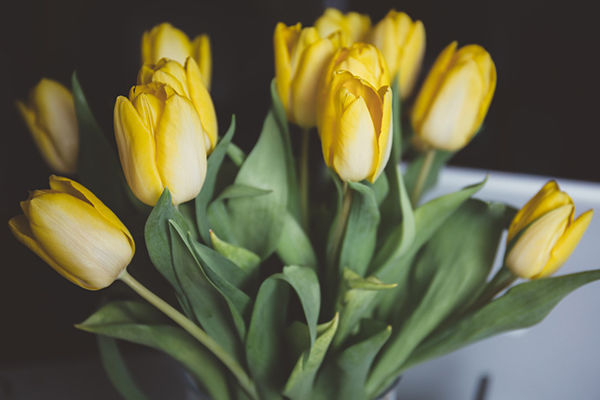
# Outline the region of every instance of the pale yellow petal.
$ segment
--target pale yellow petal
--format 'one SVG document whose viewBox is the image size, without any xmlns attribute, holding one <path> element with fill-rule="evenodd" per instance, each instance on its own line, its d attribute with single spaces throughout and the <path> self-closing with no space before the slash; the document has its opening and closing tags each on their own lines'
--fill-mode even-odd
<svg viewBox="0 0 600 400">
<path fill-rule="evenodd" d="M 212 99 L 208 91 L 203 84 L 200 70 L 193 58 L 189 58 L 186 62 L 185 68 L 189 85 L 190 98 L 200 118 L 205 136 L 205 147 L 208 155 L 210 154 L 217 144 L 218 134 L 217 118 Z"/>
<path fill-rule="evenodd" d="M 381 119 L 381 126 L 377 140 L 378 143 L 376 165 L 373 174 L 367 178 L 371 183 L 375 182 L 385 167 L 390 157 L 393 137 L 393 125 L 392 98 L 393 94 L 391 88 L 388 86 L 384 86 L 379 90 L 379 94 L 382 100 L 381 103 L 382 110 Z"/>
<path fill-rule="evenodd" d="M 202 34 L 195 38 L 192 43 L 192 56 L 197 63 L 200 69 L 204 86 L 210 91 L 212 75 L 212 56 L 210 40 L 208 35 Z"/>
<path fill-rule="evenodd" d="M 204 134 L 200 119 L 192 103 L 188 99 L 174 94 L 166 101 L 165 109 L 158 128 L 156 140 L 156 160 L 162 181 L 172 194 L 174 204 L 178 204 L 195 198 L 200 191 L 206 174 L 206 152 L 204 144 Z"/>
<path fill-rule="evenodd" d="M 161 58 L 166 58 L 174 60 L 182 64 L 185 63 L 185 59 L 191 54 L 191 44 L 189 39 L 185 33 L 178 29 L 167 23 L 163 23 L 154 27 L 148 35 L 150 44 L 149 58 L 143 62 L 156 64 Z"/>
<path fill-rule="evenodd" d="M 405 44 L 400 52 L 398 62 L 398 73 L 400 89 L 400 94 L 403 99 L 407 98 L 411 94 L 417 80 L 425 53 L 425 31 L 424 26 L 421 21 L 415 21 L 412 25 L 408 33 Z"/>
<path fill-rule="evenodd" d="M 289 108 L 290 100 L 290 89 L 292 77 L 291 52 L 299 37 L 301 28 L 301 24 L 297 24 L 293 26 L 288 27 L 284 24 L 280 22 L 276 25 L 273 37 L 275 65 L 275 78 L 277 90 L 281 101 L 290 118 Z"/>
</svg>

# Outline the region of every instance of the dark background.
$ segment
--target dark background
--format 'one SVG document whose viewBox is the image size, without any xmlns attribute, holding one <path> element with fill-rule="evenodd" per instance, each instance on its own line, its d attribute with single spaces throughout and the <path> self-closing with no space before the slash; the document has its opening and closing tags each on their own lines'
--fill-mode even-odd
<svg viewBox="0 0 600 400">
<path fill-rule="evenodd" d="M 269 103 L 268 85 L 273 75 L 272 34 L 276 22 L 312 24 L 324 8 L 321 1 L 288 2 L 279 0 L 247 1 L 108 1 L 98 2 L 46 0 L 11 2 L 3 5 L 0 54 L 2 145 L 2 207 L 0 293 L 0 365 L 24 365 L 34 360 L 78 357 L 95 353 L 95 342 L 92 335 L 78 331 L 71 324 L 84 320 L 97 306 L 101 294 L 84 291 L 63 279 L 12 237 L 6 225 L 9 218 L 19 213 L 18 201 L 27 198 L 27 190 L 46 187 L 49 174 L 14 106 L 14 99 L 25 97 L 29 89 L 43 76 L 56 79 L 68 85 L 72 71 L 76 69 L 95 113 L 108 135 L 112 138 L 112 109 L 117 95 L 126 94 L 135 80 L 139 63 L 139 46 L 142 32 L 163 21 L 169 21 L 192 37 L 206 31 L 211 37 L 213 52 L 213 97 L 222 130 L 226 127 L 233 112 L 238 116 L 237 142 L 247 149 L 254 143 Z M 596 13 L 583 1 L 561 2 L 561 6 L 542 1 L 441 1 L 403 0 L 399 1 L 348 1 L 347 8 L 370 14 L 373 21 L 378 21 L 390 8 L 395 7 L 424 22 L 427 34 L 426 71 L 443 47 L 455 39 L 461 44 L 479 43 L 489 50 L 497 66 L 498 86 L 485 126 L 486 130 L 452 160 L 453 165 L 538 174 L 600 182 L 600 164 L 598 160 L 599 64 L 597 57 L 599 34 Z"/>
</svg>

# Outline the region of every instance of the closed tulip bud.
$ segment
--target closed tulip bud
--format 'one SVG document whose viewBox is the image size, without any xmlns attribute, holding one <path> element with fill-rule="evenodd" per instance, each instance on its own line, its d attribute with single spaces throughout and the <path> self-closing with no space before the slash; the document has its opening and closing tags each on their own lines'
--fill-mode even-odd
<svg viewBox="0 0 600 400">
<path fill-rule="evenodd" d="M 397 76 L 401 98 L 406 98 L 411 93 L 419 73 L 425 51 L 425 30 L 421 21 L 414 21 L 405 13 L 392 10 L 371 30 L 369 37 L 369 42 L 375 45 L 382 53 L 387 63 L 389 69 L 390 75 L 394 80 Z"/>
<path fill-rule="evenodd" d="M 200 67 L 202 83 L 210 91 L 212 68 L 212 63 L 210 41 L 206 34 L 197 36 L 192 42 L 185 33 L 168 23 L 162 23 L 143 33 L 141 49 L 142 57 L 142 64 L 157 64 L 161 58 L 173 59 L 183 65 L 188 57 L 192 57 Z"/>
<path fill-rule="evenodd" d="M 31 90 L 28 103 L 17 101 L 17 106 L 31 133 L 35 142 L 46 162 L 54 171 L 65 174 L 73 174 L 76 170 L 79 141 L 79 134 L 72 93 L 66 87 L 55 81 L 44 78 Z"/>
<path fill-rule="evenodd" d="M 50 189 L 33 191 L 27 200 L 20 203 L 24 214 L 13 218 L 9 222 L 9 226 L 16 238 L 34 252 L 60 274 L 72 282 L 86 289 L 97 290 L 108 286 L 118 277 L 131 261 L 135 250 L 135 246 L 133 238 L 127 229 L 109 208 L 105 206 L 94 194 L 78 183 L 69 179 L 52 175 L 50 179 Z"/>
<path fill-rule="evenodd" d="M 412 125 L 416 135 L 416 142 L 420 147 L 437 149 L 449 151 L 457 151 L 466 145 L 479 129 L 490 105 L 496 85 L 496 69 L 489 53 L 479 45 L 470 45 L 463 47 L 457 51 L 457 43 L 453 42 L 441 52 L 430 71 L 416 99 L 411 116 Z"/>
<path fill-rule="evenodd" d="M 138 199 L 147 205 L 154 206 L 164 189 L 168 187 L 172 195 L 173 203 L 178 204 L 195 198 L 199 193 L 204 181 L 207 163 L 204 131 L 201 120 L 192 102 L 185 96 L 180 95 L 171 87 L 155 81 L 148 84 L 133 87 L 130 92 L 129 99 L 123 96 L 117 98 L 114 111 L 114 121 L 115 135 L 122 167 L 129 186 Z"/>
<path fill-rule="evenodd" d="M 339 31 L 325 38 L 320 37 L 315 27 L 307 27 L 302 29 L 300 23 L 289 27 L 280 22 L 275 26 L 274 38 L 275 79 L 278 92 L 289 120 L 303 127 L 308 128 L 316 125 L 316 101 L 319 82 L 325 68 L 336 50 L 344 44 L 343 35 Z"/>
<path fill-rule="evenodd" d="M 577 245 L 588 226 L 593 216 L 593 210 L 588 210 L 574 220 L 575 207 L 572 200 L 568 194 L 561 191 L 555 181 L 550 181 L 516 214 L 509 228 L 507 242 L 509 247 L 505 262 L 508 268 L 516 275 L 523 278 L 534 279 L 545 277 L 551 275 L 563 265 Z"/>
<path fill-rule="evenodd" d="M 314 25 L 317 29 L 320 36 L 322 37 L 326 37 L 335 32 L 340 31 L 346 36 L 351 43 L 362 41 L 368 33 L 371 26 L 371 22 L 369 16 L 357 13 L 358 12 L 351 12 L 344 14 L 338 10 L 333 8 L 327 8 L 323 14 L 316 20 Z"/>
<path fill-rule="evenodd" d="M 154 82 L 170 86 L 177 95 L 185 97 L 191 101 L 200 117 L 203 129 L 207 154 L 210 154 L 216 145 L 218 137 L 217 121 L 213 103 L 209 93 L 201 82 L 201 74 L 197 64 L 193 58 L 188 57 L 184 65 L 172 60 L 164 59 L 159 60 L 157 64 L 147 64 L 143 65 L 138 74 L 138 85 L 146 85 Z"/>
<path fill-rule="evenodd" d="M 343 181 L 360 181 L 366 179 L 373 183 L 382 171 L 390 156 L 392 135 L 392 112 L 391 108 L 392 92 L 389 83 L 389 78 L 382 55 L 374 46 L 360 43 L 348 48 L 340 49 L 334 56 L 324 78 L 320 96 L 318 126 L 325 163 L 336 171 Z"/>
</svg>

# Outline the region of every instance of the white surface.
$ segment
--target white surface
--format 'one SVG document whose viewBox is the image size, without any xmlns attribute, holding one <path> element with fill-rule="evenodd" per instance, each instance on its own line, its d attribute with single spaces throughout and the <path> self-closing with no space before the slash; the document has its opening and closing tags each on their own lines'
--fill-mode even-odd
<svg viewBox="0 0 600 400">
<path fill-rule="evenodd" d="M 596 400 L 600 399 L 600 282 L 594 282 L 584 286 L 569 295 L 539 324 L 529 329 L 504 334 L 479 342 L 440 358 L 421 364 L 406 372 L 399 388 L 399 399 L 404 400 L 465 400 L 474 399 L 479 378 L 487 374 L 490 379 L 485 400 Z M 449 167 L 442 172 L 438 186 L 424 200 L 439 196 L 480 181 L 488 174 L 488 181 L 482 190 L 475 196 L 484 200 L 502 201 L 519 208 L 543 186 L 548 177 L 515 174 Z M 600 216 L 596 214 L 578 247 L 557 275 L 591 269 L 600 268 Z M 600 184 L 561 179 L 557 179 L 560 187 L 571 195 L 576 207 L 576 216 L 592 207 L 600 213 Z"/>
</svg>

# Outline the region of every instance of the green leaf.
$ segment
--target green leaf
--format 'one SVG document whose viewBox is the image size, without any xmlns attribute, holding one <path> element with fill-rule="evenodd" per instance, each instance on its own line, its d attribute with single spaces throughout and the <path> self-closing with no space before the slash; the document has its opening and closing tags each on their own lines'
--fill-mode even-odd
<svg viewBox="0 0 600 400">
<path fill-rule="evenodd" d="M 314 381 L 318 370 L 322 363 L 331 342 L 336 332 L 338 324 L 338 314 L 336 313 L 333 319 L 323 327 L 323 332 L 319 334 L 314 343 L 298 360 L 284 388 L 284 394 L 293 400 L 298 399 L 310 399 Z"/>
<path fill-rule="evenodd" d="M 235 184 L 251 186 L 271 193 L 255 197 L 243 197 L 229 199 L 227 206 L 229 228 L 235 240 L 230 239 L 215 227 L 217 234 L 226 240 L 245 248 L 257 254 L 263 259 L 267 258 L 276 248 L 279 242 L 287 207 L 289 185 L 285 155 L 285 144 L 272 112 L 268 113 L 261 135 L 256 145 L 242 166 L 235 180 Z"/>
<path fill-rule="evenodd" d="M 286 353 L 284 335 L 288 313 L 287 309 L 290 289 L 294 290 L 299 299 L 305 314 L 309 332 L 310 343 L 316 342 L 317 330 L 317 320 L 320 308 L 320 293 L 319 282 L 315 272 L 311 268 L 298 266 L 286 266 L 282 273 L 273 275 L 266 279 L 259 288 L 252 314 L 246 342 L 246 352 L 249 368 L 255 380 L 258 384 L 261 398 L 272 399 L 281 399 L 280 394 L 286 378 L 282 363 L 281 355 Z"/>
<path fill-rule="evenodd" d="M 117 157 L 113 148 L 99 126 L 90 109 L 75 72 L 72 76 L 72 84 L 73 96 L 79 131 L 79 150 L 77 171 L 82 184 L 94 193 L 112 210 L 118 215 L 124 215 L 127 208 L 127 186 Z"/>
<path fill-rule="evenodd" d="M 440 171 L 443 167 L 455 153 L 446 151 L 437 150 L 435 153 L 435 157 L 424 184 L 422 194 L 433 187 L 437 182 Z M 408 192 L 412 194 L 420 171 L 425 160 L 425 153 L 421 153 L 411 162 L 408 165 L 405 172 L 404 179 L 406 186 Z"/>
<path fill-rule="evenodd" d="M 283 262 L 288 265 L 298 265 L 307 266 L 316 269 L 318 264 L 315 252 L 309 239 L 299 223 L 291 214 L 287 213 L 285 219 L 280 241 L 277 248 L 277 253 Z"/>
<path fill-rule="evenodd" d="M 378 322 L 372 320 L 361 324 L 361 332 L 358 334 L 364 338 L 343 351 L 336 360 L 336 364 L 339 369 L 339 373 L 338 398 L 349 400 L 361 400 L 366 399 L 365 384 L 371 366 L 375 357 L 390 336 L 392 331 L 391 326 L 380 326 L 380 324 L 372 324 Z"/>
<path fill-rule="evenodd" d="M 292 151 L 291 141 L 287 117 L 282 103 L 277 93 L 275 78 L 271 83 L 272 112 L 278 125 L 284 147 L 284 155 L 285 159 L 288 185 L 288 210 L 297 221 L 301 220 L 299 189 L 295 165 L 295 160 Z"/>
<path fill-rule="evenodd" d="M 173 205 L 171 196 L 169 191 L 166 187 L 161 196 L 148 217 L 145 227 L 145 237 L 146 247 L 151 260 L 155 267 L 174 289 L 178 300 L 183 309 L 185 314 L 190 318 L 193 314 L 189 302 L 175 274 L 171 249 L 171 243 L 169 227 L 169 220 L 173 219 L 181 225 L 186 227 L 187 223 L 184 218 Z"/>
<path fill-rule="evenodd" d="M 116 340 L 107 336 L 98 335 L 97 339 L 101 360 L 105 371 L 111 382 L 117 391 L 127 400 L 146 400 L 147 398 L 144 394 L 138 387 L 133 378 L 119 350 Z"/>
<path fill-rule="evenodd" d="M 221 194 L 214 201 L 221 201 L 229 199 L 237 198 L 250 197 L 255 197 L 264 195 L 268 194 L 272 192 L 271 190 L 266 190 L 246 185 L 240 184 L 234 184 L 225 188 Z"/>
<path fill-rule="evenodd" d="M 498 203 L 489 204 L 476 200 L 469 200 L 454 213 L 435 234 L 428 243 L 410 275 L 409 287 L 411 291 L 410 300 L 416 307 L 407 319 L 394 318 L 392 322 L 394 326 L 401 326 L 401 330 L 390 339 L 377 362 L 369 379 L 368 390 L 369 394 L 376 394 L 378 389 L 382 389 L 397 376 L 397 371 L 423 339 L 428 335 L 455 310 L 470 300 L 473 296 L 485 283 L 491 269 L 504 226 L 504 206 Z"/>
<path fill-rule="evenodd" d="M 377 204 L 380 205 L 386 198 L 389 192 L 390 188 L 389 182 L 386 174 L 384 173 L 379 176 L 375 182 L 371 184 L 367 182 L 367 184 L 373 191 Z"/>
<path fill-rule="evenodd" d="M 348 336 L 358 330 L 358 323 L 370 310 L 371 303 L 376 296 L 378 291 L 391 289 L 395 287 L 395 284 L 386 284 L 374 277 L 363 278 L 353 271 L 349 269 L 344 269 L 343 278 L 340 295 L 338 302 L 337 309 L 340 314 L 340 321 L 338 330 L 334 342 L 334 347 L 337 347 L 344 343 Z"/>
<path fill-rule="evenodd" d="M 164 352 L 183 364 L 186 368 L 203 386 L 211 397 L 216 400 L 229 400 L 230 396 L 225 373 L 219 361 L 202 346 L 191 336 L 182 329 L 168 324 L 163 316 L 149 305 L 133 301 L 115 301 L 104 306 L 76 327 L 86 331 L 148 346 Z"/>
<path fill-rule="evenodd" d="M 352 192 L 352 202 L 340 250 L 339 269 L 341 275 L 344 268 L 349 268 L 363 277 L 366 273 L 375 248 L 377 232 L 377 228 L 379 223 L 379 211 L 373 190 L 367 186 L 360 183 L 348 182 L 349 188 Z"/>
<path fill-rule="evenodd" d="M 252 275 L 256 272 L 261 260 L 259 256 L 252 252 L 244 248 L 233 245 L 220 239 L 215 233 L 211 231 L 210 235 L 213 247 L 216 251 L 228 259 L 249 275 Z"/>
<path fill-rule="evenodd" d="M 235 115 L 233 114 L 230 125 L 225 135 L 219 142 L 208 158 L 207 163 L 207 170 L 205 179 L 201 190 L 195 201 L 197 227 L 202 238 L 205 243 L 209 243 L 209 224 L 207 214 L 208 205 L 213 197 L 217 176 L 224 158 L 231 143 L 235 131 L 236 123 Z"/>
<path fill-rule="evenodd" d="M 227 149 L 227 154 L 230 159 L 234 164 L 238 168 L 242 165 L 246 158 L 246 155 L 243 150 L 233 143 L 230 143 Z"/>
<path fill-rule="evenodd" d="M 530 281 L 519 284 L 508 290 L 505 294 L 464 318 L 433 337 L 429 338 L 419 346 L 402 368 L 404 370 L 423 361 L 446 354 L 469 344 L 503 332 L 530 327 L 542 321 L 557 304 L 568 294 L 586 284 L 600 279 L 600 270 L 592 270 L 572 274 Z"/>
<path fill-rule="evenodd" d="M 236 336 L 229 309 L 232 313 L 236 310 L 231 304 L 227 304 L 227 301 L 207 276 L 206 272 L 195 257 L 193 251 L 180 227 L 171 219 L 169 223 L 171 243 L 173 258 L 173 265 L 176 277 L 187 298 L 195 319 L 207 333 L 219 343 L 224 349 L 235 357 L 239 356 L 240 348 L 240 342 Z"/>
</svg>

